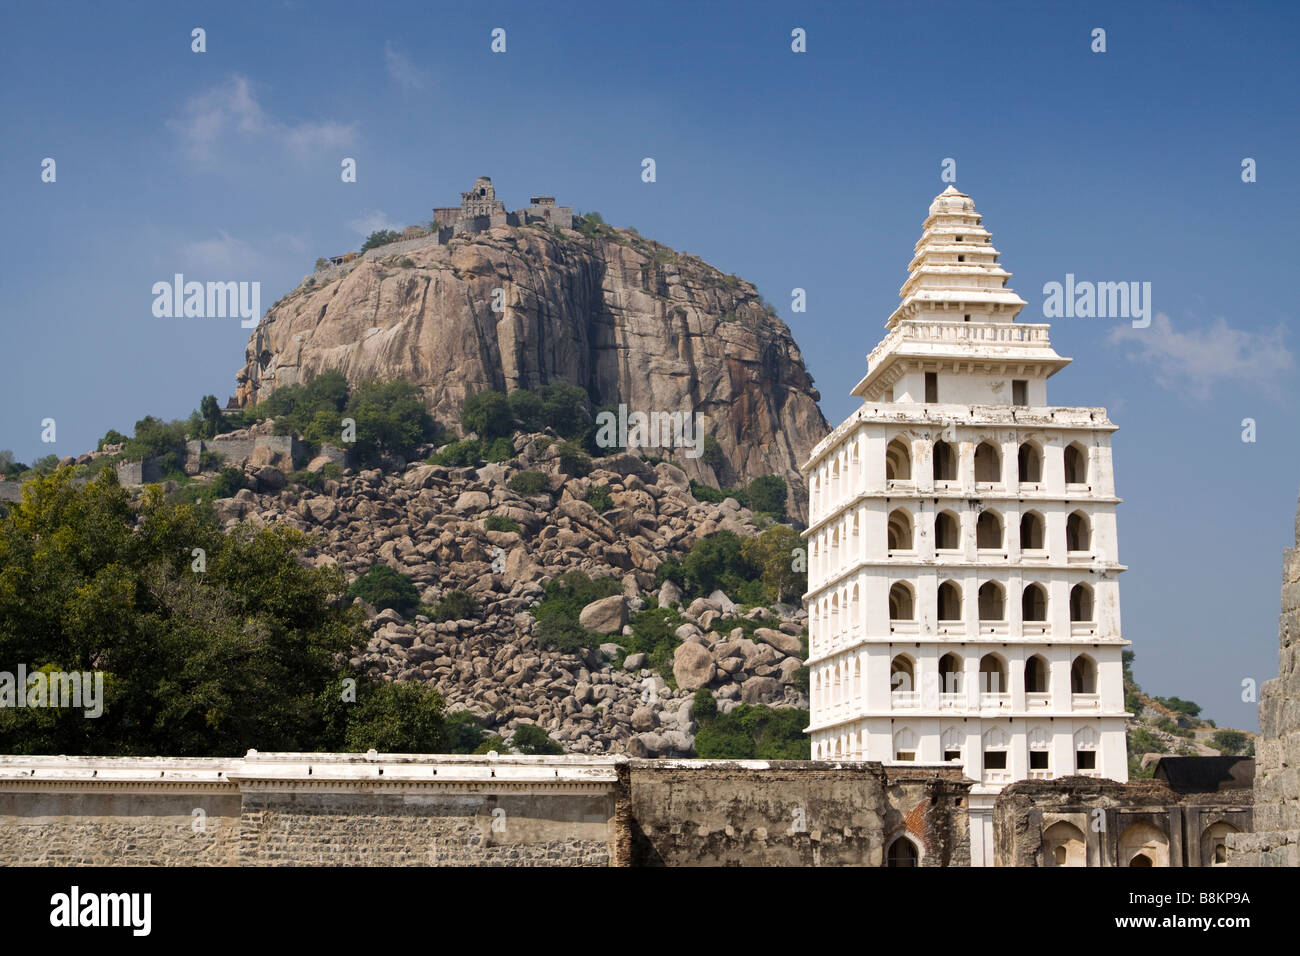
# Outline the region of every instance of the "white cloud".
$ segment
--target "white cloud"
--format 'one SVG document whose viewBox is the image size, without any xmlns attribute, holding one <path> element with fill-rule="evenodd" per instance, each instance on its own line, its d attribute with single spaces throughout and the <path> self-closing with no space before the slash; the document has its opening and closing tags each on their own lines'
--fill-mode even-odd
<svg viewBox="0 0 1300 956">
<path fill-rule="evenodd" d="M 363 237 L 367 237 L 372 233 L 382 229 L 386 229 L 401 232 L 405 227 L 396 223 L 383 210 L 374 210 L 359 217 L 349 221 L 348 226 Z"/>
<path fill-rule="evenodd" d="M 390 42 L 386 42 L 384 50 L 385 65 L 389 76 L 393 83 L 402 89 L 415 90 L 424 90 L 430 85 L 430 74 L 416 66 L 407 56 L 396 50 Z"/>
<path fill-rule="evenodd" d="M 1135 347 L 1128 358 L 1152 366 L 1154 380 L 1163 387 L 1201 401 L 1208 400 L 1217 385 L 1232 381 L 1254 384 L 1276 393 L 1282 380 L 1295 366 L 1294 356 L 1284 343 L 1284 329 L 1280 326 L 1270 331 L 1254 332 L 1233 327 L 1220 317 L 1207 327 L 1176 329 L 1167 314 L 1157 313 L 1150 327 L 1141 330 L 1127 325 L 1113 329 L 1107 339 L 1113 344 L 1130 343 Z"/>
<path fill-rule="evenodd" d="M 219 230 L 217 237 L 181 242 L 177 250 L 180 267 L 186 272 L 217 277 L 245 275 L 256 270 L 258 263 L 264 258 L 250 243 Z"/>
<path fill-rule="evenodd" d="M 352 144 L 356 136 L 355 126 L 328 120 L 286 122 L 269 115 L 259 103 L 249 80 L 235 73 L 224 82 L 190 98 L 179 117 L 169 121 L 168 126 L 182 135 L 188 155 L 197 160 L 212 161 L 236 144 L 263 150 L 269 147 L 281 149 L 301 158 L 325 149 L 335 149 Z"/>
</svg>

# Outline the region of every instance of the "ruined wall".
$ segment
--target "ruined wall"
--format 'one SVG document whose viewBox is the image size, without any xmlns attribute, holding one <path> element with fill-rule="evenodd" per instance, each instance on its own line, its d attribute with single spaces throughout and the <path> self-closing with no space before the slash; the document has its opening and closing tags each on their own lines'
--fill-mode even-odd
<svg viewBox="0 0 1300 956">
<path fill-rule="evenodd" d="M 887 845 L 905 829 L 923 844 L 921 865 L 942 866 L 970 856 L 964 814 L 958 809 L 968 786 L 955 771 L 935 769 L 900 773 L 894 780 L 880 764 L 789 761 L 630 761 L 631 866 L 882 866 Z"/>
<path fill-rule="evenodd" d="M 1254 787 L 1255 797 L 1254 833 L 1234 835 L 1228 838 L 1229 866 L 1300 866 L 1300 546 L 1287 550 L 1284 555 L 1279 632 L 1279 676 L 1263 684 L 1259 702 L 1260 735 L 1257 741 Z M 1300 545 L 1300 513 L 1298 509 L 1296 521 L 1296 543 Z"/>
<path fill-rule="evenodd" d="M 244 796 L 241 820 L 240 861 L 243 865 L 608 866 L 611 861 L 614 791 L 599 794 L 515 794 L 435 792 L 386 793 L 249 793 Z"/>
</svg>

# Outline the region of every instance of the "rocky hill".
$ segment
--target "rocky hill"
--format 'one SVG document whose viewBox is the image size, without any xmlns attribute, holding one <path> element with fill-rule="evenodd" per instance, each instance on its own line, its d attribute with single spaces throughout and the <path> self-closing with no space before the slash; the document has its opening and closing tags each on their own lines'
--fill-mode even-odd
<svg viewBox="0 0 1300 956">
<path fill-rule="evenodd" d="M 701 260 L 591 219 L 577 230 L 538 225 L 500 227 L 440 244 L 434 238 L 371 250 L 365 257 L 312 275 L 272 307 L 250 337 L 244 368 L 238 373 L 236 400 L 244 407 L 266 398 L 276 387 L 305 381 L 327 369 L 339 369 L 353 384 L 366 378 L 403 379 L 421 386 L 430 412 L 442 423 L 456 423 L 466 396 L 488 388 L 504 392 L 560 379 L 586 387 L 599 407 L 624 403 L 631 412 L 696 412 L 719 447 L 712 466 L 699 457 L 675 456 L 690 477 L 719 487 L 769 473 L 783 477 L 789 489 L 788 513 L 806 518 L 806 487 L 797 467 L 829 428 L 818 407 L 819 396 L 789 330 L 749 283 L 720 272 Z"/>
<path fill-rule="evenodd" d="M 691 710 L 695 690 L 709 688 L 724 715 L 740 703 L 807 709 L 802 608 L 777 604 L 740 615 L 730 596 L 720 593 L 687 600 L 670 580 L 656 587 L 655 572 L 663 561 L 683 557 L 695 542 L 723 530 L 750 539 L 766 523 L 730 499 L 715 504 L 695 500 L 684 472 L 664 461 L 652 467 L 630 454 L 596 460 L 581 478 L 566 473 L 552 435 L 518 435 L 512 461 L 475 468 L 450 468 L 417 462 L 401 471 L 364 470 L 322 480 L 318 491 L 285 482 L 278 470 L 247 463 L 255 487 L 212 503 L 227 530 L 242 521 L 257 526 L 282 522 L 312 533 L 315 544 L 303 556 L 318 565 L 340 563 L 352 577 L 383 563 L 413 579 L 426 607 L 461 589 L 479 604 L 472 617 L 435 622 L 427 615 L 370 610 L 371 641 L 353 656 L 353 666 L 386 679 L 434 684 L 453 710 L 469 709 L 503 737 L 522 724 L 537 723 L 568 752 L 693 755 L 698 724 Z M 572 570 L 618 580 L 621 592 L 594 601 L 582 611 L 581 626 L 606 638 L 569 652 L 543 646 L 536 617 L 529 610 L 544 597 L 544 584 Z M 626 653 L 636 613 L 649 605 L 678 606 L 667 659 L 657 667 L 645 652 Z M 511 479 L 523 472 L 547 476 L 535 494 L 512 492 Z M 586 499 L 601 485 L 605 490 L 600 513 Z M 514 523 L 518 530 L 490 530 L 489 517 Z"/>
</svg>

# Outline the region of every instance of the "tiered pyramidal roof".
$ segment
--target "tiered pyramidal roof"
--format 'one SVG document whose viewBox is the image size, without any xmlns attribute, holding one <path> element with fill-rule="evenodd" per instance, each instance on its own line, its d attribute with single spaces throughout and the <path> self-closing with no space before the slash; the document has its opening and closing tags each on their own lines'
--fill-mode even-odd
<svg viewBox="0 0 1300 956">
<path fill-rule="evenodd" d="M 908 371 L 939 371 L 978 375 L 1013 375 L 1020 378 L 1046 378 L 1070 362 L 1051 350 L 1048 325 L 1013 322 L 1027 302 L 1005 284 L 1012 275 L 999 264 L 1000 255 L 970 197 L 950 185 L 932 202 L 909 267 L 909 277 L 900 290 L 901 303 L 887 321 L 888 335 L 868 356 L 869 372 L 852 392 L 868 401 L 891 401 L 891 389 Z"/>
</svg>

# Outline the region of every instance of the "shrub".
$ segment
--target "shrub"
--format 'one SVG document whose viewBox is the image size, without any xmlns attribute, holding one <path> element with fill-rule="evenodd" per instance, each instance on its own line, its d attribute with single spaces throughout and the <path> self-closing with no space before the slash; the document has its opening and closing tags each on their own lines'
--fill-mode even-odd
<svg viewBox="0 0 1300 956">
<path fill-rule="evenodd" d="M 480 718 L 469 710 L 460 710 L 449 715 L 445 721 L 446 748 L 448 753 L 461 754 L 473 754 L 487 738 L 486 730 Z"/>
<path fill-rule="evenodd" d="M 109 431 L 101 438 L 97 444 L 96 451 L 102 451 L 105 445 L 109 444 L 118 445 L 125 443 L 129 438 L 114 429 L 109 429 Z"/>
<path fill-rule="evenodd" d="M 428 463 L 452 467 L 467 467 L 477 465 L 484 460 L 482 444 L 478 439 L 468 439 L 450 444 L 427 459 Z"/>
<path fill-rule="evenodd" d="M 364 253 L 370 249 L 395 242 L 400 239 L 400 234 L 394 231 L 385 229 L 381 229 L 371 233 L 363 244 L 360 251 Z"/>
<path fill-rule="evenodd" d="M 704 435 L 701 457 L 704 464 L 717 471 L 727 464 L 727 459 L 714 435 Z"/>
<path fill-rule="evenodd" d="M 692 716 L 698 723 L 702 723 L 716 716 L 718 711 L 716 701 L 711 692 L 706 688 L 701 688 L 694 694 L 692 709 Z"/>
<path fill-rule="evenodd" d="M 630 621 L 631 635 L 615 635 L 609 639 L 624 647 L 629 653 L 647 653 L 649 667 L 655 670 L 667 680 L 672 680 L 672 662 L 675 649 L 682 642 L 675 635 L 676 629 L 686 621 L 675 608 L 644 608 L 635 614 Z"/>
<path fill-rule="evenodd" d="M 318 493 L 322 490 L 324 481 L 323 475 L 319 472 L 313 472 L 305 470 L 300 470 L 292 473 L 289 477 L 290 482 L 298 484 L 313 491 Z"/>
<path fill-rule="evenodd" d="M 347 720 L 345 747 L 349 752 L 363 752 L 371 749 L 387 753 L 419 753 L 442 752 L 447 749 L 446 729 L 443 717 L 444 698 L 432 687 L 409 682 L 365 683 Z"/>
<path fill-rule="evenodd" d="M 386 382 L 370 381 L 359 384 L 349 398 L 346 411 L 356 422 L 355 455 L 363 464 L 373 467 L 381 454 L 397 455 L 410 459 L 416 447 L 437 437 L 438 429 L 425 407 L 419 388 L 408 382 L 395 380 Z"/>
<path fill-rule="evenodd" d="M 701 484 L 692 478 L 689 483 L 691 495 L 699 502 L 720 503 L 727 497 L 723 492 L 706 485 Z"/>
<path fill-rule="evenodd" d="M 538 622 L 537 633 L 539 644 L 544 648 L 551 648 L 568 653 L 600 643 L 600 636 L 583 628 L 579 623 L 580 612 L 588 604 L 600 598 L 622 593 L 622 584 L 617 578 L 603 577 L 593 580 L 581 571 L 570 571 L 554 579 L 545 586 L 543 600 L 530 611 Z"/>
<path fill-rule="evenodd" d="M 591 460 L 579 444 L 572 440 L 566 440 L 557 447 L 560 468 L 563 473 L 576 477 L 582 477 L 590 472 Z"/>
<path fill-rule="evenodd" d="M 343 469 L 337 462 L 329 462 L 322 467 L 320 474 L 326 479 L 337 481 L 343 477 Z"/>
<path fill-rule="evenodd" d="M 1202 710 L 1201 706 L 1191 701 L 1184 700 L 1177 697 L 1155 697 L 1153 699 L 1167 708 L 1178 713 L 1182 713 L 1194 718 L 1198 716 Z"/>
<path fill-rule="evenodd" d="M 372 566 L 367 572 L 356 579 L 348 589 L 348 593 L 366 602 L 380 610 L 393 609 L 405 616 L 414 611 L 419 604 L 419 592 L 411 578 L 381 563 Z"/>
<path fill-rule="evenodd" d="M 408 257 L 403 257 L 396 260 L 396 265 L 401 268 L 408 269 L 415 268 L 415 263 Z"/>
<path fill-rule="evenodd" d="M 522 533 L 522 526 L 514 520 L 506 516 L 500 515 L 491 515 L 484 519 L 484 526 L 486 530 L 500 532 L 507 532 Z"/>
<path fill-rule="evenodd" d="M 205 449 L 199 453 L 199 469 L 201 473 L 213 472 L 220 469 L 223 458 L 216 453 Z"/>
<path fill-rule="evenodd" d="M 443 622 L 457 620 L 476 619 L 480 611 L 479 603 L 464 590 L 456 589 L 447 593 L 432 607 L 430 617 L 437 622 Z"/>
<path fill-rule="evenodd" d="M 557 755 L 563 753 L 563 749 L 559 743 L 550 738 L 544 729 L 534 724 L 523 724 L 516 728 L 512 737 L 512 744 L 518 753 L 525 755 Z"/>
<path fill-rule="evenodd" d="M 1218 730 L 1209 738 L 1209 745 L 1225 755 L 1240 755 L 1244 753 L 1251 741 L 1248 735 L 1242 732 L 1233 730 Z"/>
<path fill-rule="evenodd" d="M 754 479 L 747 487 L 749 506 L 754 512 L 770 515 L 779 521 L 784 521 L 787 492 L 786 482 L 777 475 L 765 475 Z"/>
<path fill-rule="evenodd" d="M 513 443 L 509 437 L 502 437 L 495 440 L 487 449 L 485 455 L 487 461 L 494 463 L 501 463 L 511 460 L 515 456 Z"/>
<path fill-rule="evenodd" d="M 809 713 L 805 710 L 741 704 L 727 714 L 716 714 L 710 718 L 699 720 L 700 726 L 695 739 L 697 757 L 709 759 L 775 759 L 810 760 L 810 742 L 801 729 L 808 723 Z"/>
<path fill-rule="evenodd" d="M 731 531 L 720 531 L 708 537 L 697 540 L 692 546 L 683 562 L 685 581 L 695 594 L 706 595 L 719 588 L 730 595 L 737 594 L 743 582 L 758 577 L 743 556 L 741 539 Z"/>
<path fill-rule="evenodd" d="M 1144 727 L 1138 727 L 1131 731 L 1127 736 L 1128 751 L 1129 755 L 1138 757 L 1147 753 L 1166 753 L 1167 749 L 1164 744 Z"/>
<path fill-rule="evenodd" d="M 508 395 L 508 401 L 510 412 L 526 432 L 536 432 L 545 427 L 545 422 L 543 402 L 540 396 L 531 390 L 523 389 L 518 389 Z"/>
<path fill-rule="evenodd" d="M 510 403 L 502 393 L 490 390 L 486 390 L 469 396 L 464 403 L 461 415 L 461 423 L 468 430 L 476 433 L 482 439 L 490 441 L 497 438 L 507 437 L 513 433 L 513 414 Z"/>
<path fill-rule="evenodd" d="M 591 487 L 588 492 L 586 498 L 587 503 L 598 513 L 602 513 L 607 510 L 612 506 L 612 499 L 608 487 L 604 485 Z"/>
<path fill-rule="evenodd" d="M 511 477 L 507 483 L 509 490 L 523 497 L 530 497 L 541 493 L 548 488 L 548 480 L 546 475 L 537 471 L 525 470 L 517 473 Z"/>
<path fill-rule="evenodd" d="M 793 570 L 796 554 L 804 548 L 803 540 L 794 529 L 786 525 L 777 525 L 764 531 L 756 537 L 745 540 L 742 545 L 742 555 L 750 566 L 759 571 L 764 588 L 766 601 L 798 601 L 807 589 L 807 572 Z"/>
<path fill-rule="evenodd" d="M 215 499 L 233 497 L 237 492 L 246 487 L 246 476 L 241 469 L 229 466 L 221 468 L 210 484 L 211 497 Z"/>
</svg>

